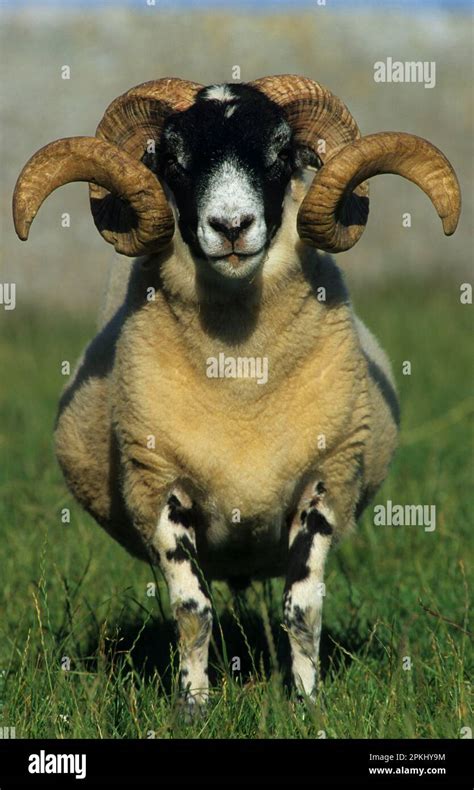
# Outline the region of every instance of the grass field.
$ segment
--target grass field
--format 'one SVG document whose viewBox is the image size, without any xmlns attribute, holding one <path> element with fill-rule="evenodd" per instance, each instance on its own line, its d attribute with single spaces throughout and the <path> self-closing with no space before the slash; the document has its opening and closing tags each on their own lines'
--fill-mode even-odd
<svg viewBox="0 0 474 790">
<path fill-rule="evenodd" d="M 167 738 L 171 737 L 274 738 L 393 738 L 462 737 L 462 727 L 474 727 L 468 705 L 468 554 L 472 549 L 470 517 L 473 463 L 469 418 L 473 410 L 470 357 L 470 306 L 460 304 L 458 284 L 434 282 L 412 287 L 405 282 L 385 290 L 355 293 L 355 305 L 391 355 L 401 395 L 403 420 L 402 442 L 389 478 L 375 502 L 436 504 L 436 530 L 428 533 L 422 526 L 374 527 L 372 507 L 366 511 L 357 533 L 333 553 L 328 564 L 322 647 L 322 679 L 318 705 L 304 708 L 294 706 L 283 683 L 287 638 L 280 625 L 281 581 L 253 585 L 244 598 L 233 601 L 225 584 L 213 584 L 217 615 L 211 660 L 212 699 L 205 719 L 185 728 L 176 712 L 176 658 L 166 594 L 160 583 L 157 596 L 147 596 L 147 585 L 154 582 L 152 569 L 130 558 L 75 505 L 66 490 L 52 453 L 52 428 L 59 391 L 65 382 L 59 369 L 63 359 L 73 362 L 93 330 L 93 323 L 22 309 L 0 313 L 1 422 L 0 517 L 1 541 L 0 578 L 0 726 L 15 727 L 16 737 Z M 71 510 L 70 524 L 60 521 L 63 507 Z M 402 375 L 402 362 L 411 361 L 411 375 Z M 231 671 L 234 657 L 240 657 L 241 671 Z"/>
</svg>

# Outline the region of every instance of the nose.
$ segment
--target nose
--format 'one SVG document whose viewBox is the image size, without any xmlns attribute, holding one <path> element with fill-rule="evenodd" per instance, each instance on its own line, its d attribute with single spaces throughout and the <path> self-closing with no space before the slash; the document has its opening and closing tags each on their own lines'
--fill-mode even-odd
<svg viewBox="0 0 474 790">
<path fill-rule="evenodd" d="M 208 224 L 217 232 L 221 234 L 231 242 L 236 241 L 242 232 L 249 228 L 254 222 L 256 218 L 252 215 L 249 214 L 229 219 L 222 217 L 210 217 L 208 220 Z"/>
</svg>

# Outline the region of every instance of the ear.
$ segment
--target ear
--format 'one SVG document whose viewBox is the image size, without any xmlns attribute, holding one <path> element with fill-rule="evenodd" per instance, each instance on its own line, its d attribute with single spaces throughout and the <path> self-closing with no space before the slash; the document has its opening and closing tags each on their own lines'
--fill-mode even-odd
<svg viewBox="0 0 474 790">
<path fill-rule="evenodd" d="M 295 169 L 303 170 L 309 167 L 317 170 L 321 168 L 323 163 L 319 156 L 308 146 L 298 144 L 295 148 L 294 161 L 295 165 Z"/>
</svg>

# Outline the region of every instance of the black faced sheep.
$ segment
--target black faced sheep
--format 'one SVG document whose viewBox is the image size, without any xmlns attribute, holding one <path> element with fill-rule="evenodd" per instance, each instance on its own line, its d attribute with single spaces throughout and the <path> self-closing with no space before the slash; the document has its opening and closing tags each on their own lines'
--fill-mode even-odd
<svg viewBox="0 0 474 790">
<path fill-rule="evenodd" d="M 460 192 L 453 169 L 441 152 L 425 140 L 395 131 L 362 136 L 344 103 L 320 85 L 302 77 L 278 75 L 247 84 L 202 86 L 176 79 L 163 79 L 133 88 L 109 106 L 94 138 L 70 138 L 49 144 L 35 155 L 20 174 L 13 201 L 17 232 L 23 240 L 42 201 L 59 185 L 78 180 L 91 182 L 91 210 L 101 235 L 123 254 L 140 257 L 131 268 L 124 300 L 88 347 L 61 401 L 56 431 L 57 456 L 72 493 L 99 524 L 136 556 L 162 566 L 178 631 L 183 695 L 191 707 L 208 697 L 207 659 L 212 620 L 209 580 L 285 575 L 284 618 L 291 644 L 293 677 L 300 694 L 315 695 L 325 559 L 332 542 L 349 532 L 386 475 L 397 441 L 398 402 L 388 360 L 372 336 L 354 315 L 338 268 L 326 253 L 347 250 L 361 237 L 368 215 L 367 179 L 379 173 L 396 173 L 418 184 L 433 201 L 447 235 L 455 231 L 460 209 Z"/>
</svg>

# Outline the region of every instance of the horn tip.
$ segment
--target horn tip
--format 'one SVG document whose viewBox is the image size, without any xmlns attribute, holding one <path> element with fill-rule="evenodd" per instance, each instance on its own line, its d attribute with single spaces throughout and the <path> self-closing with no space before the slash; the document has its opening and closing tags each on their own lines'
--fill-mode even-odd
<svg viewBox="0 0 474 790">
<path fill-rule="evenodd" d="M 445 235 L 449 236 L 453 235 L 457 228 L 459 220 L 460 214 L 459 210 L 458 212 L 453 213 L 441 218 L 442 220 L 443 230 Z"/>
<path fill-rule="evenodd" d="M 28 241 L 29 233 L 31 225 L 31 221 L 24 218 L 19 218 L 15 216 L 14 219 L 14 225 L 16 233 L 19 239 L 23 241 Z"/>
<path fill-rule="evenodd" d="M 18 238 L 22 241 L 27 241 L 29 236 L 30 224 L 25 222 L 15 227 Z"/>
<path fill-rule="evenodd" d="M 30 228 L 36 212 L 31 215 L 28 210 L 27 202 L 16 188 L 13 197 L 12 206 L 13 220 L 16 233 L 20 240 L 25 241 L 28 239 Z"/>
<path fill-rule="evenodd" d="M 20 240 L 24 241 L 28 240 L 30 229 L 33 219 L 22 216 L 20 217 L 14 214 L 14 224 L 15 230 L 17 235 Z"/>
</svg>

